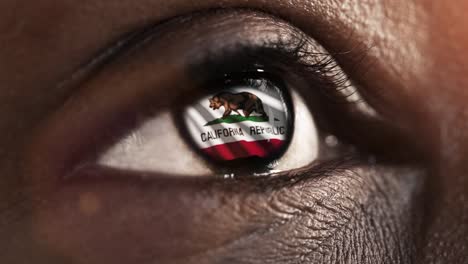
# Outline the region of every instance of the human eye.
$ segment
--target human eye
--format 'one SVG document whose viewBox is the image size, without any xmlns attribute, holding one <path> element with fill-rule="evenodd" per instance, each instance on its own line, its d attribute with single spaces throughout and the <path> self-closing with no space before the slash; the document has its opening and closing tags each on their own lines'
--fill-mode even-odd
<svg viewBox="0 0 468 264">
<path fill-rule="evenodd" d="M 61 125 L 50 128 L 57 138 L 66 140 L 52 146 L 53 152 L 63 153 L 62 165 L 73 174 L 101 171 L 118 171 L 149 176 L 160 174 L 167 176 L 219 176 L 223 177 L 246 176 L 283 175 L 352 157 L 357 158 L 364 153 L 374 155 L 378 149 L 371 143 L 356 138 L 353 132 L 362 130 L 356 127 L 356 122 L 380 124 L 372 127 L 387 132 L 373 142 L 399 137 L 390 128 L 379 123 L 378 114 L 363 100 L 355 86 L 333 57 L 340 54 L 331 54 L 314 40 L 286 22 L 268 16 L 250 17 L 246 23 L 252 30 L 236 27 L 236 22 L 222 11 L 213 14 L 172 20 L 130 37 L 128 48 L 121 51 L 123 55 L 88 81 L 82 93 L 71 98 L 65 106 L 65 115 L 76 123 L 70 122 L 67 127 Z M 208 25 L 207 21 L 219 19 L 227 15 L 226 24 L 233 23 L 231 28 Z"/>
<path fill-rule="evenodd" d="M 318 136 L 313 118 L 304 101 L 295 91 L 289 92 L 279 80 L 273 81 L 273 77 L 266 75 L 264 68 L 233 74 L 223 74 L 222 79 L 211 81 L 208 85 L 215 88 L 212 95 L 199 98 L 192 102 L 182 98 L 176 100 L 178 106 L 173 114 L 163 111 L 141 122 L 139 126 L 103 154 L 98 160 L 98 164 L 111 168 L 134 170 L 163 172 L 176 175 L 203 175 L 218 174 L 228 178 L 240 173 L 262 175 L 305 166 L 314 161 L 318 153 Z"/>
</svg>

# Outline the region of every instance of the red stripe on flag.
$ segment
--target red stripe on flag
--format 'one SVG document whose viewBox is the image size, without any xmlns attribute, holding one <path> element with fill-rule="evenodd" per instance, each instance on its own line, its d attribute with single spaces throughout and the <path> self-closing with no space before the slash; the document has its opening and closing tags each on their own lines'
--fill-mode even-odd
<svg viewBox="0 0 468 264">
<path fill-rule="evenodd" d="M 276 153 L 278 151 L 283 147 L 284 141 L 276 139 L 269 139 L 271 140 L 249 141 L 240 141 L 222 144 L 203 149 L 202 150 L 205 154 L 217 160 L 231 160 L 256 156 L 259 157 L 264 158 Z"/>
</svg>

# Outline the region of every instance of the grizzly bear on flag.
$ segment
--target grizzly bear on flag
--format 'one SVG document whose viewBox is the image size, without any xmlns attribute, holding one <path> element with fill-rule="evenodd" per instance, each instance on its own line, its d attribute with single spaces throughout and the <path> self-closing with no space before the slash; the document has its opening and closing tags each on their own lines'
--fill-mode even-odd
<svg viewBox="0 0 468 264">
<path fill-rule="evenodd" d="M 214 110 L 218 109 L 222 106 L 224 107 L 225 111 L 222 118 L 227 118 L 233 110 L 240 115 L 239 110 L 243 110 L 244 116 L 248 118 L 252 112 L 256 112 L 261 115 L 268 120 L 268 116 L 264 110 L 262 101 L 255 95 L 251 93 L 247 92 L 235 93 L 226 92 L 222 92 L 215 95 L 210 99 L 209 98 L 210 106 L 208 106 Z"/>
</svg>

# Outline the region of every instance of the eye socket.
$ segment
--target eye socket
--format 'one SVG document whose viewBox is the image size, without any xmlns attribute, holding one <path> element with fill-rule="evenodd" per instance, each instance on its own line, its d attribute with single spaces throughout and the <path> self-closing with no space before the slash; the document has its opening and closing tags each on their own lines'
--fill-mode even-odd
<svg viewBox="0 0 468 264">
<path fill-rule="evenodd" d="M 264 70 L 260 69 L 255 72 L 246 72 L 239 74 L 225 74 L 223 79 L 210 82 L 210 86 L 216 87 L 213 94 L 199 98 L 186 105 L 187 99 L 176 100 L 185 106 L 175 113 L 161 112 L 154 117 L 143 121 L 136 129 L 115 144 L 99 157 L 98 164 L 115 169 L 156 172 L 174 175 L 260 175 L 296 169 L 308 165 L 318 158 L 319 146 L 319 135 L 312 116 L 303 98 L 295 91 L 285 86 L 279 78 L 265 75 Z"/>
<path fill-rule="evenodd" d="M 358 95 L 351 96 L 356 90 L 336 61 L 337 54 L 330 54 L 316 41 L 288 23 L 268 15 L 246 13 L 241 23 L 236 15 L 226 11 L 194 15 L 189 18 L 175 19 L 132 37 L 123 50 L 119 50 L 95 70 L 95 75 L 85 77 L 82 86 L 41 128 L 29 153 L 32 167 L 43 168 L 43 164 L 51 164 L 43 174 L 51 173 L 61 178 L 86 172 L 90 166 L 92 173 L 105 167 L 116 168 L 125 175 L 130 171 L 137 175 L 161 176 L 174 175 L 231 175 L 234 170 L 237 175 L 248 175 L 269 173 L 277 171 L 294 174 L 294 170 L 340 159 L 350 155 L 359 159 L 358 155 L 368 150 L 372 153 L 402 153 L 392 149 L 408 151 L 393 124 L 382 119 Z M 291 114 L 291 122 L 285 147 L 272 155 L 257 162 L 251 157 L 239 167 L 217 161 L 206 155 L 200 155 L 200 149 L 189 136 L 183 113 L 184 109 L 233 86 L 225 81 L 236 81 L 265 79 L 271 83 L 270 88 L 281 90 Z M 255 69 L 263 69 L 265 74 L 253 73 Z M 253 110 L 254 115 L 262 115 Z"/>
<path fill-rule="evenodd" d="M 358 107 L 360 98 L 342 70 L 335 61 L 323 48 L 293 29 L 289 40 L 280 33 L 272 31 L 274 36 L 270 43 L 255 42 L 227 46 L 230 48 L 210 52 L 204 57 L 197 54 L 188 66 L 189 80 L 194 88 L 174 97 L 169 103 L 169 107 L 145 114 L 134 121 L 133 129 L 97 156 L 97 166 L 127 171 L 162 174 L 169 176 L 205 176 L 210 175 L 235 176 L 269 175 L 281 172 L 291 172 L 323 161 L 337 159 L 350 154 L 354 149 L 345 144 L 340 144 L 335 136 L 328 136 L 333 142 L 326 140 L 328 128 L 322 124 L 329 124 L 328 114 L 320 105 L 336 104 L 335 99 Z"/>
</svg>

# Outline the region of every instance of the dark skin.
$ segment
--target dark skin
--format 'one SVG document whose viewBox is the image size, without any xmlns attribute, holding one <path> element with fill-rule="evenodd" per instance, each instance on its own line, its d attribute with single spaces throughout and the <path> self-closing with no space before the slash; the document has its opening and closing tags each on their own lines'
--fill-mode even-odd
<svg viewBox="0 0 468 264">
<path fill-rule="evenodd" d="M 466 157 L 468 148 L 466 74 L 468 67 L 466 20 L 467 3 L 463 1 L 395 1 L 385 0 L 357 1 L 210 1 L 157 0 L 127 1 L 88 0 L 84 1 L 5 1 L 0 3 L 0 84 L 0 259 L 3 263 L 468 263 L 468 182 Z M 360 91 L 368 102 L 411 143 L 406 148 L 419 150 L 408 162 L 384 162 L 372 165 L 361 162 L 340 164 L 340 172 L 314 169 L 298 172 L 292 181 L 274 180 L 239 181 L 227 183 L 209 178 L 175 179 L 155 174 L 146 180 L 119 172 L 102 172 L 102 178 L 84 174 L 64 183 L 62 166 L 74 158 L 67 154 L 80 148 L 82 139 L 102 140 L 93 136 L 121 102 L 112 98 L 129 98 L 128 106 L 148 95 L 145 91 L 125 88 L 128 80 L 134 88 L 159 83 L 153 92 L 156 108 L 165 108 L 170 99 L 183 92 L 183 88 L 167 91 L 163 87 L 172 87 L 174 80 L 184 81 L 179 65 L 186 65 L 180 51 L 198 38 L 196 32 L 163 36 L 146 50 L 104 67 L 97 74 L 91 61 L 126 34 L 175 16 L 215 7 L 250 7 L 283 18 L 315 39 L 330 52 L 348 51 L 361 46 L 372 47 L 364 58 L 372 67 L 353 67 L 357 64 L 351 57 L 341 56 L 338 62 L 360 86 Z M 215 16 L 208 31 L 219 39 L 248 38 L 249 34 L 231 34 L 256 16 L 250 13 L 225 18 L 229 31 Z M 264 24 L 253 22 L 252 32 L 263 30 Z M 200 28 L 206 31 L 206 25 L 200 22 Z"/>
</svg>

